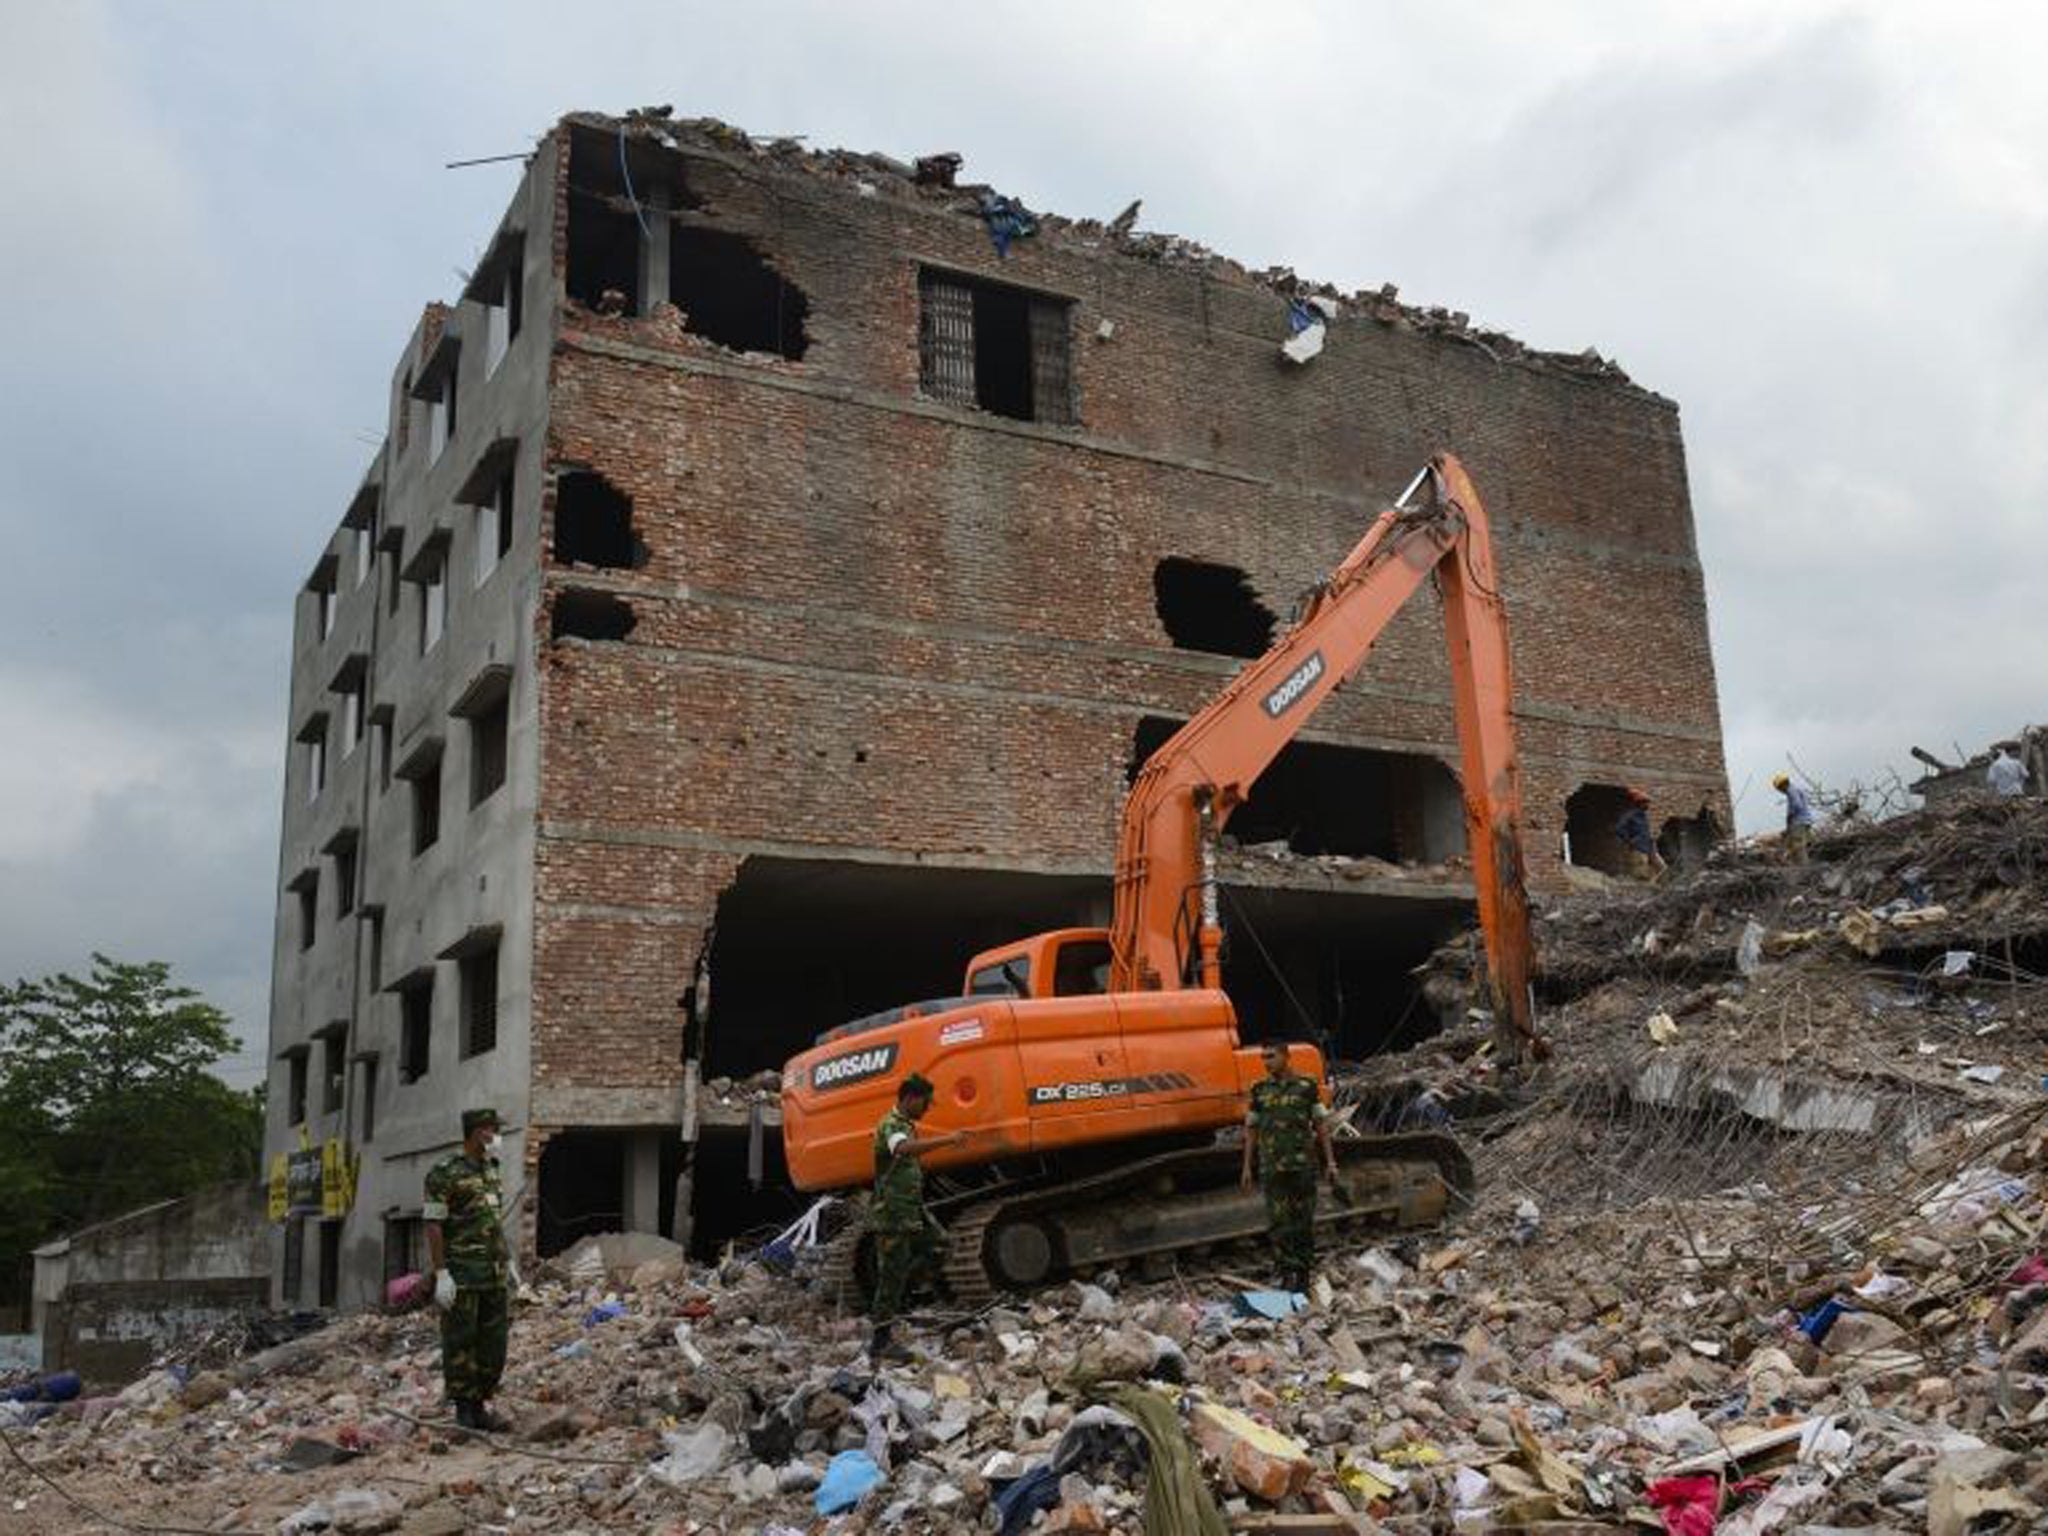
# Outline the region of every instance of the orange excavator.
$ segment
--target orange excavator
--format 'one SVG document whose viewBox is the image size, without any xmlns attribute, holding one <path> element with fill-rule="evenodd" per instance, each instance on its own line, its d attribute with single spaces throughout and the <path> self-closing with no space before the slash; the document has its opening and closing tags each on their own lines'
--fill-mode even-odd
<svg viewBox="0 0 2048 1536">
<path fill-rule="evenodd" d="M 929 1204 L 946 1229 L 944 1273 L 956 1301 L 977 1302 L 998 1286 L 1024 1288 L 1077 1272 L 1226 1244 L 1265 1229 L 1262 1200 L 1238 1187 L 1239 1152 L 1218 1142 L 1217 1131 L 1241 1125 L 1252 1084 L 1264 1075 L 1257 1048 L 1241 1044 L 1236 1011 L 1222 987 L 1217 840 L 1264 770 L 1368 654 L 1398 610 L 1432 576 L 1441 594 L 1449 647 L 1467 829 L 1499 1046 L 1508 1059 L 1545 1050 L 1532 1024 L 1530 924 L 1524 882 L 1507 629 L 1483 504 L 1461 464 L 1448 453 L 1433 460 L 1314 594 L 1296 623 L 1146 761 L 1124 806 L 1110 928 L 1050 931 L 976 956 L 966 966 L 964 995 L 894 1009 L 835 1028 L 783 1069 L 783 1140 L 792 1181 L 805 1192 L 854 1191 L 873 1179 L 872 1134 L 910 1071 L 923 1073 L 937 1090 L 921 1133 L 967 1133 L 921 1159 L 939 1193 Z M 1340 1141 L 1339 1199 L 1320 1203 L 1320 1222 L 1428 1226 L 1471 1188 L 1470 1163 L 1453 1137 L 1422 1132 Z M 833 1263 L 857 1273 L 862 1239 L 857 1224 L 834 1243 Z M 1327 1087 L 1319 1050 L 1296 1044 L 1290 1063 Z"/>
</svg>

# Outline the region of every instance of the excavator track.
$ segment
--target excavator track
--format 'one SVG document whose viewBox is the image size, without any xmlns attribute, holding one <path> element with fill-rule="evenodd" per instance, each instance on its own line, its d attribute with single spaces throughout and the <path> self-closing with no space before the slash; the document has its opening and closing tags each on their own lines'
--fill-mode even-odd
<svg viewBox="0 0 2048 1536">
<path fill-rule="evenodd" d="M 848 1311 L 864 1310 L 866 1300 L 859 1273 L 863 1243 L 867 1236 L 867 1198 L 861 1194 L 848 1197 L 852 1209 L 847 1220 L 837 1234 L 819 1246 L 813 1285 L 815 1293 L 827 1306 Z"/>
<path fill-rule="evenodd" d="M 1104 1174 L 1022 1189 L 961 1209 L 949 1226 L 942 1273 L 955 1305 L 972 1308 L 987 1304 L 1000 1289 L 1022 1290 L 1086 1271 L 1221 1246 L 1263 1236 L 1267 1224 L 1261 1195 L 1239 1190 L 1240 1150 L 1212 1147 L 1158 1154 Z M 1342 1198 L 1326 1190 L 1318 1202 L 1317 1231 L 1328 1238 L 1377 1229 L 1414 1229 L 1433 1226 L 1470 1203 L 1473 1179 L 1469 1157 L 1453 1136 L 1424 1132 L 1337 1143 Z"/>
</svg>

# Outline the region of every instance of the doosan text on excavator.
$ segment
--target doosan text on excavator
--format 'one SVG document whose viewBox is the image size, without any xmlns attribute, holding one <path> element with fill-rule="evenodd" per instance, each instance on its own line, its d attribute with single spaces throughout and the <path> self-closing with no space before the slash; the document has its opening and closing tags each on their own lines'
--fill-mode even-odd
<svg viewBox="0 0 2048 1536">
<path fill-rule="evenodd" d="M 782 1138 L 792 1182 L 805 1192 L 854 1191 L 873 1178 L 873 1129 L 913 1070 L 937 1085 L 929 1126 L 968 1135 L 922 1159 L 946 1187 L 930 1206 L 945 1227 L 944 1279 L 956 1300 L 1258 1234 L 1267 1223 L 1261 1199 L 1238 1188 L 1239 1156 L 1216 1133 L 1242 1123 L 1249 1087 L 1264 1074 L 1257 1049 L 1241 1043 L 1237 1013 L 1222 987 L 1216 841 L 1261 774 L 1365 658 L 1405 602 L 1434 578 L 1445 615 L 1468 839 L 1500 1050 L 1510 1057 L 1545 1049 L 1532 1024 L 1530 925 L 1524 883 L 1508 632 L 1484 506 L 1460 462 L 1448 453 L 1434 459 L 1310 598 L 1298 621 L 1144 763 L 1122 812 L 1110 928 L 1056 929 L 981 954 L 967 962 L 963 995 L 908 1005 L 837 1027 L 784 1067 Z M 1471 1187 L 1470 1161 L 1450 1135 L 1420 1132 L 1340 1143 L 1341 1198 L 1318 1216 L 1324 1223 L 1429 1225 Z M 1318 1050 L 1297 1045 L 1290 1064 L 1327 1087 Z M 858 1229 L 837 1244 L 849 1275 L 858 1264 Z"/>
</svg>

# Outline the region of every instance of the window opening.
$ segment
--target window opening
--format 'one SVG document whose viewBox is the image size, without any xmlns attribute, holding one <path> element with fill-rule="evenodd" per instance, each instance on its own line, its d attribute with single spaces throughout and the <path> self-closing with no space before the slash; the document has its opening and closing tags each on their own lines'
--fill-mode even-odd
<svg viewBox="0 0 2048 1536">
<path fill-rule="evenodd" d="M 404 371 L 397 405 L 394 432 L 397 454 L 403 456 L 409 444 L 410 436 L 414 377 L 413 370 L 409 367 Z"/>
<path fill-rule="evenodd" d="M 407 1274 L 421 1273 L 422 1267 L 424 1222 L 419 1215 L 386 1217 L 384 1228 L 384 1278 L 386 1282 Z"/>
<path fill-rule="evenodd" d="M 468 1058 L 494 1049 L 497 1037 L 498 973 L 498 943 L 494 940 L 460 960 L 460 976 L 462 1011 L 462 1057 Z"/>
<path fill-rule="evenodd" d="M 355 583 L 358 587 L 368 578 L 373 562 L 377 530 L 377 514 L 373 509 L 353 531 Z"/>
<path fill-rule="evenodd" d="M 287 1075 L 287 1120 L 290 1125 L 303 1124 L 307 1119 L 308 1069 L 309 1049 L 301 1045 L 285 1052 Z"/>
<path fill-rule="evenodd" d="M 1087 940 L 1067 942 L 1058 949 L 1055 962 L 1054 994 L 1058 996 L 1095 995 L 1107 992 L 1112 955 L 1108 941 Z"/>
<path fill-rule="evenodd" d="M 622 142 L 617 132 L 572 129 L 567 186 L 567 245 L 564 283 L 568 297 L 589 309 L 632 316 L 643 312 L 648 295 L 641 293 L 642 219 L 651 227 L 656 219 L 669 217 L 668 209 L 697 207 L 700 202 L 683 183 L 681 161 L 673 152 L 631 133 Z"/>
<path fill-rule="evenodd" d="M 366 1145 L 374 1141 L 376 1125 L 376 1100 L 379 1059 L 375 1054 L 366 1054 L 359 1058 L 359 1083 L 360 1091 L 359 1106 L 359 1142 Z"/>
<path fill-rule="evenodd" d="M 321 1046 L 321 1106 L 323 1114 L 337 1113 L 342 1107 L 345 1083 L 345 1048 L 346 1024 L 338 1021 L 321 1030 L 317 1036 Z"/>
<path fill-rule="evenodd" d="M 338 1219 L 330 1219 L 319 1222 L 318 1302 L 322 1309 L 334 1309 L 338 1302 L 342 1222 Z"/>
<path fill-rule="evenodd" d="M 631 605 L 623 599 L 609 593 L 585 589 L 573 589 L 556 592 L 550 609 L 550 639 L 558 641 L 565 638 L 578 638 L 597 641 L 622 641 L 630 635 L 637 621 Z"/>
<path fill-rule="evenodd" d="M 569 193 L 565 288 L 568 298 L 595 312 L 634 315 L 640 313 L 641 234 L 638 220 L 630 208 L 614 206 L 598 194 L 575 185 L 573 177 Z"/>
<path fill-rule="evenodd" d="M 313 618 L 315 643 L 324 642 L 334 629 L 337 615 L 337 586 L 335 562 L 330 558 L 323 561 L 309 581 L 307 589 L 313 598 Z"/>
<path fill-rule="evenodd" d="M 306 796 L 307 803 L 315 802 L 324 790 L 327 768 L 327 717 L 323 714 L 315 714 L 300 731 L 299 739 L 304 749 Z"/>
<path fill-rule="evenodd" d="M 357 867 L 357 843 L 354 834 L 350 833 L 345 838 L 337 839 L 333 846 L 332 855 L 336 888 L 335 904 L 337 917 L 346 917 L 354 910 Z"/>
<path fill-rule="evenodd" d="M 338 700 L 339 726 L 338 756 L 344 760 L 353 752 L 362 739 L 366 719 L 365 698 L 368 658 L 360 653 L 350 656 L 336 673 L 332 686 Z"/>
<path fill-rule="evenodd" d="M 1177 557 L 1159 560 L 1154 573 L 1156 611 L 1175 648 L 1247 658 L 1259 658 L 1272 646 L 1276 617 L 1260 602 L 1245 573 L 1237 567 Z"/>
<path fill-rule="evenodd" d="M 281 1295 L 286 1305 L 296 1305 L 301 1299 L 303 1279 L 304 1218 L 300 1216 L 289 1216 L 284 1226 Z"/>
<path fill-rule="evenodd" d="M 970 996 L 1029 996 L 1031 963 L 1028 956 L 1020 956 L 1014 959 L 985 967 L 975 972 L 970 979 Z"/>
<path fill-rule="evenodd" d="M 400 990 L 400 1047 L 399 1076 L 401 1083 L 413 1083 L 428 1075 L 431 1059 L 431 1027 L 433 992 L 433 979 L 430 970 Z"/>
<path fill-rule="evenodd" d="M 1630 806 L 1627 790 L 1621 786 L 1605 784 L 1582 784 L 1566 801 L 1565 861 L 1575 867 L 1595 869 L 1611 875 L 1625 875 L 1629 868 L 1628 851 L 1616 827 Z"/>
<path fill-rule="evenodd" d="M 649 554 L 633 528 L 631 499 L 600 474 L 585 470 L 565 470 L 558 475 L 555 495 L 554 558 L 558 563 L 588 565 L 605 569 L 634 569 L 645 565 Z"/>
<path fill-rule="evenodd" d="M 504 785 L 507 771 L 509 714 L 509 695 L 501 693 L 494 702 L 470 717 L 471 808 L 481 804 Z"/>
<path fill-rule="evenodd" d="M 379 793 L 388 791 L 392 777 L 393 735 L 393 716 L 389 706 L 381 706 L 372 713 L 371 724 L 372 748 Z"/>
<path fill-rule="evenodd" d="M 459 358 L 450 361 L 429 404 L 429 463 L 437 462 L 458 431 L 458 396 Z"/>
<path fill-rule="evenodd" d="M 773 353 L 790 360 L 801 359 L 809 343 L 803 327 L 809 311 L 806 295 L 771 265 L 751 239 L 725 231 L 692 226 L 677 226 L 671 236 L 668 298 L 682 313 L 685 330 L 737 352 Z"/>
<path fill-rule="evenodd" d="M 504 266 L 496 281 L 495 290 L 486 304 L 486 377 L 493 375 L 519 333 L 522 320 L 522 300 L 523 242 L 513 242 L 506 249 L 503 258 Z"/>
<path fill-rule="evenodd" d="M 1466 852 L 1463 793 L 1455 773 L 1436 757 L 1296 739 L 1283 748 L 1229 820 L 1224 835 L 1234 845 L 1285 844 L 1286 852 L 1307 856 L 1371 857 L 1402 864 L 1439 865 Z M 1146 761 L 1178 730 L 1183 721 L 1147 715 L 1135 731 L 1126 777 L 1133 782 Z"/>
<path fill-rule="evenodd" d="M 419 1216 L 389 1216 L 384 1221 L 383 1278 L 387 1283 L 404 1275 L 421 1272 L 420 1256 L 424 1251 L 423 1234 L 424 1222 Z"/>
<path fill-rule="evenodd" d="M 305 870 L 295 877 L 290 886 L 296 898 L 298 910 L 298 947 L 302 952 L 311 948 L 315 940 L 317 928 L 317 909 L 318 875 L 316 870 Z"/>
<path fill-rule="evenodd" d="M 437 548 L 423 555 L 415 579 L 421 591 L 419 643 L 420 654 L 424 656 L 438 644 L 445 632 L 447 617 L 447 594 L 445 549 Z"/>
<path fill-rule="evenodd" d="M 423 766 L 411 777 L 412 804 L 413 854 L 417 856 L 435 845 L 439 838 L 441 790 L 441 763 L 438 757 Z"/>
<path fill-rule="evenodd" d="M 494 483 L 489 501 L 476 507 L 475 534 L 477 556 L 476 585 L 482 586 L 511 549 L 513 529 L 514 469 L 509 461 Z"/>
<path fill-rule="evenodd" d="M 1070 302 L 1050 296 L 927 270 L 920 273 L 920 337 L 921 387 L 928 396 L 1019 420 L 1068 425 L 1073 419 L 1070 343 Z"/>
<path fill-rule="evenodd" d="M 365 909 L 368 932 L 368 973 L 370 990 L 375 991 L 381 987 L 381 967 L 383 944 L 384 922 L 382 908 Z"/>
<path fill-rule="evenodd" d="M 383 579 L 388 612 L 393 615 L 398 614 L 404 583 L 402 578 L 403 530 L 393 529 L 390 533 L 384 551 Z"/>
</svg>

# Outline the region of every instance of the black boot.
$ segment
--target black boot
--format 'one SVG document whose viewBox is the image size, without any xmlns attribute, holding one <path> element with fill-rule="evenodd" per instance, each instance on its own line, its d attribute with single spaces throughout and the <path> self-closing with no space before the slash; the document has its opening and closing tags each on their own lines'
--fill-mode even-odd
<svg viewBox="0 0 2048 1536">
<path fill-rule="evenodd" d="M 908 1349 L 894 1339 L 893 1324 L 885 1322 L 874 1325 L 868 1348 L 870 1359 L 878 1364 L 885 1360 L 900 1363 L 908 1363 L 915 1358 Z"/>
<path fill-rule="evenodd" d="M 455 1402 L 455 1419 L 458 1427 L 473 1430 L 480 1427 L 477 1421 L 475 1405 L 469 1400 L 458 1398 Z"/>
<path fill-rule="evenodd" d="M 510 1422 L 490 1410 L 485 1401 L 480 1399 L 471 1402 L 472 1428 L 488 1432 L 503 1432 L 511 1428 Z"/>
</svg>

